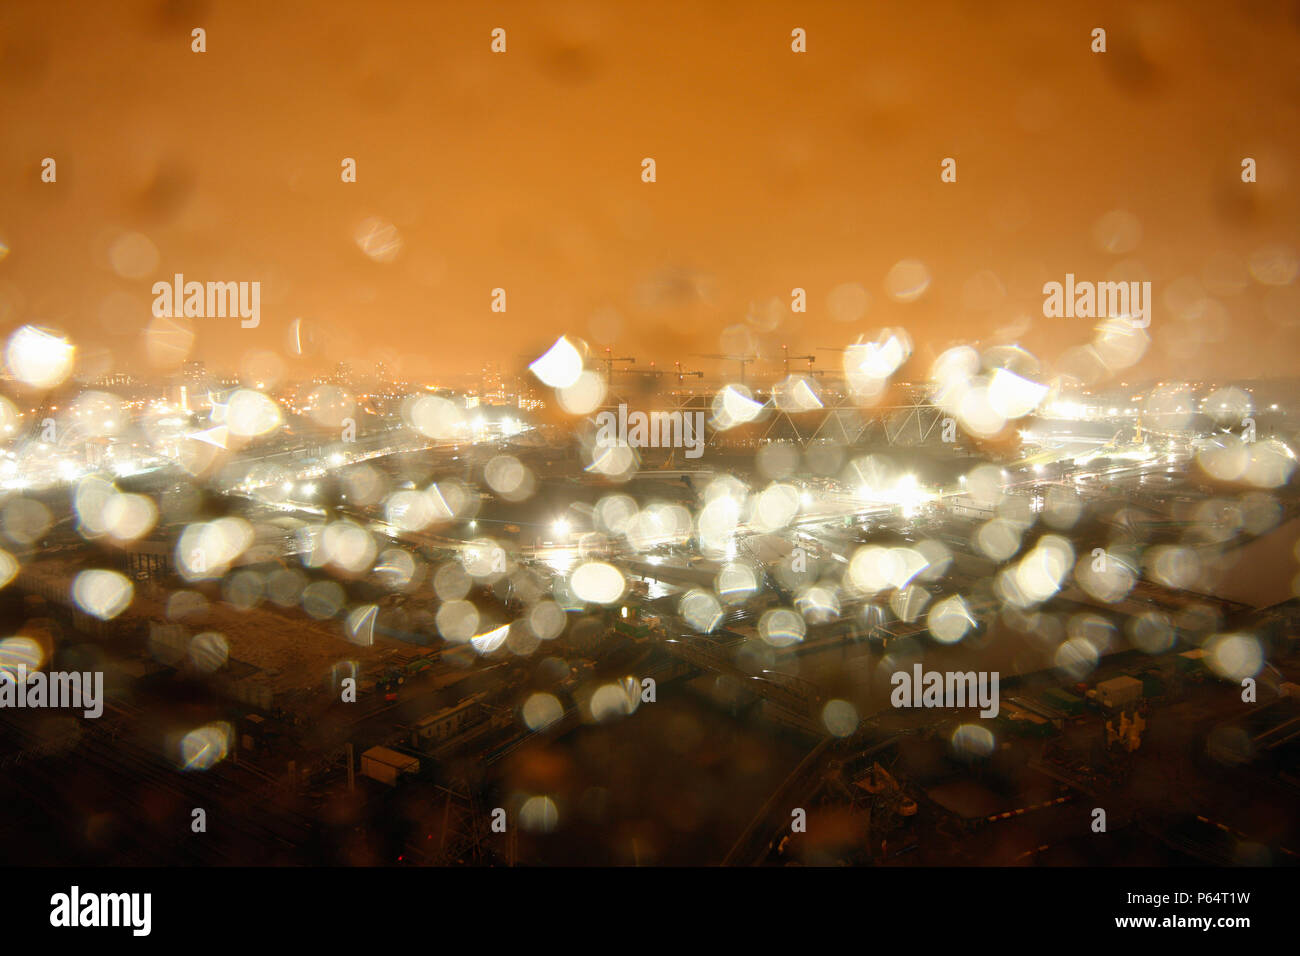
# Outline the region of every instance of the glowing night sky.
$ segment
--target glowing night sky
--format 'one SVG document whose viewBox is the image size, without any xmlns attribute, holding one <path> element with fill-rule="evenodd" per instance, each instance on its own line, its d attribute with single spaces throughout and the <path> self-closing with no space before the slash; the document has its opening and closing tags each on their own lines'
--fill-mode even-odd
<svg viewBox="0 0 1300 956">
<path fill-rule="evenodd" d="M 187 279 L 262 282 L 261 326 L 242 330 L 236 319 L 194 318 L 192 358 L 235 369 L 260 352 L 280 355 L 291 374 L 381 361 L 420 382 L 479 368 L 485 360 L 519 369 L 562 333 L 638 358 L 719 372 L 729 367 L 698 353 L 805 353 L 901 325 L 912 335 L 921 367 L 956 340 L 1021 343 L 1057 373 L 1073 369 L 1064 352 L 1093 338 L 1088 320 L 1042 317 L 1043 283 L 1064 278 L 1151 280 L 1155 296 L 1150 346 L 1129 377 L 1289 374 L 1300 343 L 1300 290 L 1297 286 L 1300 5 L 1097 2 L 1077 11 L 996 3 L 88 3 L 8 1 L 0 11 L 0 332 L 35 323 L 70 335 L 86 370 L 147 372 L 152 283 L 183 273 Z M 922 282 L 890 270 L 905 259 L 923 265 Z M 357 159 L 358 183 L 340 182 L 342 158 Z M 808 313 L 790 312 L 792 288 L 807 289 Z M 1258 183 L 1241 183 L 1241 158 L 1256 159 Z M 41 183 L 41 160 L 56 158 L 58 183 Z M 942 158 L 957 159 L 957 183 L 940 182 Z M 207 53 L 191 53 L 191 28 L 207 30 Z M 507 30 L 507 53 L 490 52 L 492 28 Z M 792 28 L 807 30 L 808 53 L 791 52 Z M 494 287 L 507 290 L 507 313 L 489 311 Z M 1107 28 L 1107 53 L 1092 53 L 1090 32 Z M 657 182 L 641 182 L 642 158 L 656 159 Z M 301 357 L 289 343 L 291 327 L 306 331 Z M 818 351 L 818 367 L 836 367 L 836 354 Z"/>
</svg>

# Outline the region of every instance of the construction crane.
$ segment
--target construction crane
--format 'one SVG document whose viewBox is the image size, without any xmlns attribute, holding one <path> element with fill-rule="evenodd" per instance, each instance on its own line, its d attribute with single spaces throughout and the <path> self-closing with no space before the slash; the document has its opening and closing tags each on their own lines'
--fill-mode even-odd
<svg viewBox="0 0 1300 956">
<path fill-rule="evenodd" d="M 657 380 L 662 377 L 662 371 L 657 369 L 655 361 L 651 361 L 648 370 L 643 370 L 639 372 L 640 376 L 658 381 Z"/>
<path fill-rule="evenodd" d="M 782 345 L 783 355 L 784 376 L 788 378 L 790 374 L 789 362 L 792 358 L 796 360 L 806 360 L 808 363 L 808 371 L 810 375 L 820 374 L 812 368 L 816 357 L 812 354 L 790 356 L 788 345 Z"/>
<path fill-rule="evenodd" d="M 613 357 L 611 347 L 604 348 L 605 354 L 604 361 L 606 365 L 607 374 L 606 376 L 607 380 L 612 379 L 614 362 L 625 362 L 634 364 L 636 359 L 630 356 L 624 357 Z"/>
<path fill-rule="evenodd" d="M 746 366 L 754 362 L 755 358 L 746 356 L 742 356 L 713 353 L 706 354 L 697 354 L 697 357 L 723 361 L 733 361 L 739 363 L 740 375 L 740 384 L 745 385 L 745 370 Z"/>
<path fill-rule="evenodd" d="M 843 354 L 849 352 L 849 347 L 835 347 L 817 346 L 815 350 L 822 351 L 833 352 Z M 830 374 L 838 376 L 844 373 L 840 370 L 841 362 L 836 363 L 837 369 L 833 372 L 822 371 L 822 375 Z"/>
<path fill-rule="evenodd" d="M 684 377 L 693 376 L 702 378 L 704 374 L 702 371 L 682 371 L 681 362 L 677 361 L 675 365 L 677 381 L 680 386 Z"/>
</svg>

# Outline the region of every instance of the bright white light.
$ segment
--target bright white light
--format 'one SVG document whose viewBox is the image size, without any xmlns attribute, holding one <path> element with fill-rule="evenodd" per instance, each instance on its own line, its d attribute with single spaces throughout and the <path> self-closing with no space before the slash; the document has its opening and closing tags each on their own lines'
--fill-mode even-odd
<svg viewBox="0 0 1300 956">
<path fill-rule="evenodd" d="M 974 620 L 968 607 L 960 595 L 953 595 L 936 603 L 930 610 L 927 617 L 927 625 L 934 638 L 941 643 L 948 644 L 959 642 L 975 624 Z"/>
<path fill-rule="evenodd" d="M 16 378 L 28 385 L 38 388 L 50 388 L 63 382 L 70 372 L 73 364 L 75 349 L 67 340 L 50 331 L 25 324 L 14 332 L 9 340 L 6 352 L 6 361 L 10 371 Z"/>
<path fill-rule="evenodd" d="M 999 368 L 994 371 L 988 386 L 988 402 L 1003 418 L 1010 419 L 1022 417 L 1030 413 L 1042 402 L 1049 390 L 1048 386 L 1038 384 L 1015 374 L 1004 368 Z"/>
<path fill-rule="evenodd" d="M 574 572 L 570 580 L 570 586 L 573 592 L 580 600 L 590 603 L 611 604 L 621 597 L 625 589 L 625 583 L 622 573 L 614 566 L 601 562 L 588 562 L 579 566 Z"/>
<path fill-rule="evenodd" d="M 490 631 L 471 637 L 470 642 L 475 651 L 481 654 L 488 654 L 497 650 L 504 644 L 509 633 L 510 627 L 507 623 Z"/>
<path fill-rule="evenodd" d="M 231 434 L 244 437 L 250 437 L 267 433 L 279 427 L 283 418 L 277 404 L 262 393 L 249 389 L 240 389 L 231 396 L 224 412 L 224 422 Z M 218 418 L 214 411 L 214 422 Z"/>
<path fill-rule="evenodd" d="M 133 597 L 133 586 L 128 578 L 116 572 L 104 570 L 88 570 L 78 573 L 73 584 L 73 597 L 78 606 L 85 612 L 103 620 L 113 619 L 127 608 Z"/>
<path fill-rule="evenodd" d="M 529 369 L 545 384 L 553 388 L 566 388 L 575 384 L 584 369 L 580 352 L 562 335 L 547 352 L 530 364 Z"/>
<path fill-rule="evenodd" d="M 763 410 L 763 403 L 753 399 L 748 389 L 742 385 L 729 384 L 716 395 L 712 404 L 713 420 L 715 428 L 722 430 L 753 421 Z"/>
</svg>

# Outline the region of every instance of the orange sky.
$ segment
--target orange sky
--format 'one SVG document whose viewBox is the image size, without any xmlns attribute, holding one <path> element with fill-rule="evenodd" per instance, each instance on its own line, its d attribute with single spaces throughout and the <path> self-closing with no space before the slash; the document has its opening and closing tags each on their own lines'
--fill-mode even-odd
<svg viewBox="0 0 1300 956">
<path fill-rule="evenodd" d="M 31 322 L 65 330 L 94 367 L 144 372 L 152 283 L 181 271 L 188 279 L 261 281 L 261 327 L 241 330 L 236 319 L 195 319 L 193 357 L 234 369 L 259 350 L 281 355 L 289 374 L 380 360 L 421 381 L 479 366 L 485 358 L 517 367 L 564 332 L 639 358 L 717 371 L 719 364 L 692 356 L 742 348 L 744 326 L 758 348 L 840 346 L 886 325 L 907 327 L 923 360 L 957 340 L 1018 341 L 1049 363 L 1092 336 L 1088 321 L 1043 318 L 1041 285 L 1072 271 L 1081 278 L 1151 279 L 1155 287 L 1152 341 L 1138 373 L 1227 376 L 1292 373 L 1300 344 L 1300 289 L 1285 275 L 1297 256 L 1300 10 L 1295 4 L 1149 3 L 414 3 L 7 2 L 0 9 L 0 237 L 0 332 Z M 922 261 L 933 279 L 918 302 L 891 301 L 884 278 L 897 260 Z M 133 232 L 148 238 L 157 264 L 135 278 L 113 267 L 114 242 Z M 402 245 L 390 262 L 368 259 L 354 238 L 367 219 L 393 225 Z M 1095 226 L 1114 209 L 1141 225 L 1124 254 L 1103 251 Z M 861 283 L 872 303 L 857 321 L 835 321 L 827 297 L 841 283 Z M 295 317 L 311 334 L 306 356 L 294 357 L 286 343 Z M 1259 183 L 1240 183 L 1241 156 L 1257 158 Z M 790 289 L 808 289 L 808 314 L 789 313 Z M 359 183 L 340 183 L 341 158 L 358 159 Z M 958 159 L 957 184 L 938 181 L 942 157 Z M 1092 27 L 1108 28 L 1108 53 L 1089 51 Z M 42 157 L 58 159 L 58 183 L 40 183 Z M 490 53 L 490 29 L 507 29 L 508 53 Z M 508 313 L 490 313 L 490 289 L 507 289 Z M 790 29 L 808 30 L 808 53 L 790 52 Z M 190 29 L 206 28 L 208 53 L 190 52 Z M 641 183 L 640 160 L 655 157 L 659 181 Z"/>
</svg>

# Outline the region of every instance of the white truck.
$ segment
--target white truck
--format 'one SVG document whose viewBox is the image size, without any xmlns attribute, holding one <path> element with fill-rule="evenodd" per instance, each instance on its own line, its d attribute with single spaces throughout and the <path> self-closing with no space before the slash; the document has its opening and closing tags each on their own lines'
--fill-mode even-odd
<svg viewBox="0 0 1300 956">
<path fill-rule="evenodd" d="M 1123 708 L 1141 699 L 1143 690 L 1142 681 L 1129 676 L 1120 676 L 1097 684 L 1095 689 L 1098 702 L 1106 708 L 1115 709 Z"/>
</svg>

